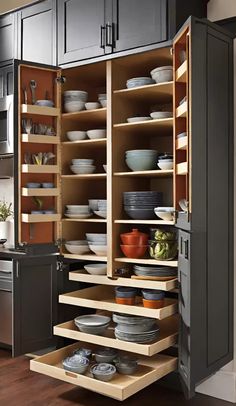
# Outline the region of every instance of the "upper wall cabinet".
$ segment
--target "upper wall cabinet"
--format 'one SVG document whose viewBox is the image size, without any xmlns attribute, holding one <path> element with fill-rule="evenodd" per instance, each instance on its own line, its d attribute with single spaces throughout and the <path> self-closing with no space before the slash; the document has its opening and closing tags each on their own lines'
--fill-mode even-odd
<svg viewBox="0 0 236 406">
<path fill-rule="evenodd" d="M 56 51 L 56 0 L 48 0 L 30 7 L 25 8 L 18 12 L 18 59 L 52 65 L 57 64 Z"/>
<path fill-rule="evenodd" d="M 15 55 L 14 45 L 15 25 L 15 14 L 9 14 L 0 18 L 0 65 L 5 65 L 10 64 Z"/>
<path fill-rule="evenodd" d="M 58 0 L 58 60 L 59 64 L 95 57 L 105 54 L 105 0 L 90 0 L 87 2 L 83 0 Z"/>
<path fill-rule="evenodd" d="M 114 51 L 120 51 L 163 41 L 167 39 L 167 0 L 146 0 L 142 2 L 139 0 L 129 0 L 128 2 L 125 0 L 113 0 L 113 19 L 114 41 Z"/>
</svg>

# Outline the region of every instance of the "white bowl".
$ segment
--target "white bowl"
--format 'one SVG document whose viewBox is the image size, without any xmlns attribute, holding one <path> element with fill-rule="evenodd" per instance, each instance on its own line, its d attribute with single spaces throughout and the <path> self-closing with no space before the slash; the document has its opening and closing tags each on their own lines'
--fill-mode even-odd
<svg viewBox="0 0 236 406">
<path fill-rule="evenodd" d="M 173 117 L 173 113 L 171 112 L 159 111 L 157 112 L 153 112 L 149 115 L 154 119 L 158 119 L 171 118 Z"/>
<path fill-rule="evenodd" d="M 100 199 L 89 199 L 88 202 L 89 202 L 89 206 L 92 211 L 98 210 L 98 200 Z"/>
<path fill-rule="evenodd" d="M 79 159 L 72 159 L 71 161 L 73 165 L 85 164 L 88 165 L 93 165 L 94 161 L 94 159 L 83 159 L 77 158 Z"/>
<path fill-rule="evenodd" d="M 89 246 L 90 250 L 94 252 L 96 255 L 101 256 L 106 256 L 107 254 L 107 245 L 93 245 L 89 244 Z"/>
<path fill-rule="evenodd" d="M 107 100 L 105 99 L 98 99 L 100 103 L 102 106 L 103 107 L 107 107 Z"/>
<path fill-rule="evenodd" d="M 65 243 L 65 248 L 66 246 L 67 251 L 73 254 L 77 254 L 80 255 L 88 253 L 90 250 L 89 251 L 89 246 L 87 245 L 81 244 L 83 245 L 74 245 Z"/>
<path fill-rule="evenodd" d="M 78 174 L 91 174 L 95 171 L 96 167 L 91 165 L 87 165 L 79 166 L 71 165 L 70 168 L 73 173 Z"/>
<path fill-rule="evenodd" d="M 107 241 L 107 234 L 97 233 L 86 233 L 86 239 L 93 242 L 106 241 Z"/>
<path fill-rule="evenodd" d="M 86 135 L 86 131 L 68 131 L 66 134 L 67 138 L 71 141 L 75 141 L 82 140 L 86 139 L 87 133 Z"/>
<path fill-rule="evenodd" d="M 81 98 L 83 99 L 88 97 L 88 92 L 80 90 L 66 90 L 68 91 L 64 91 L 63 96 L 66 97 L 70 97 L 70 96 Z"/>
<path fill-rule="evenodd" d="M 107 272 L 107 264 L 97 263 L 93 264 L 89 264 L 84 266 L 84 268 L 89 274 L 96 275 L 105 275 Z"/>
<path fill-rule="evenodd" d="M 162 211 L 158 208 L 155 208 L 154 211 L 157 217 L 158 217 L 165 221 L 172 221 L 174 217 L 174 210 L 172 211 Z"/>
<path fill-rule="evenodd" d="M 161 162 L 157 162 L 159 163 L 157 164 L 160 169 L 163 170 L 169 170 L 173 169 L 173 162 L 167 162 L 159 161 Z"/>
<path fill-rule="evenodd" d="M 88 245 L 88 244 L 87 240 L 69 240 L 65 242 L 67 243 L 65 244 L 77 246 L 84 245 Z"/>
<path fill-rule="evenodd" d="M 79 213 L 65 212 L 65 217 L 73 219 L 84 219 L 88 218 L 92 216 L 92 213 Z"/>
<path fill-rule="evenodd" d="M 86 105 L 85 106 L 86 110 L 90 110 L 97 109 L 101 108 L 101 106 L 99 102 L 88 102 L 84 104 Z"/>
<path fill-rule="evenodd" d="M 54 102 L 51 100 L 43 99 L 45 100 L 37 100 L 35 104 L 39 106 L 41 106 L 54 107 Z"/>
<path fill-rule="evenodd" d="M 85 104 L 85 102 L 81 101 L 74 101 L 72 102 L 65 102 L 64 104 L 64 108 L 66 112 L 77 112 L 83 110 L 84 110 Z"/>
<path fill-rule="evenodd" d="M 107 218 L 107 211 L 104 211 L 100 210 L 98 211 L 94 211 L 94 213 L 98 216 L 103 218 Z"/>
<path fill-rule="evenodd" d="M 67 208 L 69 212 L 72 211 L 74 213 L 83 213 L 90 212 L 90 208 L 89 205 L 66 205 Z"/>
<path fill-rule="evenodd" d="M 139 117 L 138 115 L 137 117 L 133 117 L 127 118 L 127 122 L 130 123 L 138 122 L 142 121 L 146 121 L 151 120 L 151 117 L 147 116 Z"/>
<path fill-rule="evenodd" d="M 155 81 L 157 83 L 168 82 L 173 80 L 173 67 L 171 66 L 163 66 L 161 67 L 160 67 L 153 69 L 150 73 L 152 77 Z"/>
<path fill-rule="evenodd" d="M 91 130 L 88 130 L 87 132 L 87 136 L 91 139 L 97 139 L 106 138 L 106 129 L 95 129 Z"/>
<path fill-rule="evenodd" d="M 104 164 L 103 167 L 105 172 L 107 172 L 107 165 Z"/>
</svg>

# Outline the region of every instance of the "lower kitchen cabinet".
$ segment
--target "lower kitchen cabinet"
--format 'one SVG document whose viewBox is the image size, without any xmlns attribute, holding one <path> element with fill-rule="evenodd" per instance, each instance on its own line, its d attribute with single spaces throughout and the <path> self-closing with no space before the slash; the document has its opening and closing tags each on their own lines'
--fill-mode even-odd
<svg viewBox="0 0 236 406">
<path fill-rule="evenodd" d="M 57 307 L 58 293 L 57 270 L 57 260 L 56 256 L 27 258 L 13 262 L 13 329 L 14 333 L 13 342 L 13 356 L 19 355 L 51 346 L 55 346 L 56 341 L 53 335 L 53 326 L 57 320 Z"/>
</svg>

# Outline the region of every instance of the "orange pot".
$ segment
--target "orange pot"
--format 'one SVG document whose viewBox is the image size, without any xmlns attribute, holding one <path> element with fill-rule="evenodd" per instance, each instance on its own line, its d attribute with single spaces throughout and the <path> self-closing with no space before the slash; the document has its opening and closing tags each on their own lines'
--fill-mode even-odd
<svg viewBox="0 0 236 406">
<path fill-rule="evenodd" d="M 148 246 L 146 245 L 120 245 L 120 247 L 125 256 L 129 258 L 140 258 L 144 256 L 147 250 Z"/>
<path fill-rule="evenodd" d="M 148 243 L 148 238 L 149 238 L 148 234 L 143 233 L 138 231 L 138 229 L 132 229 L 132 232 L 121 234 L 120 235 L 121 240 L 123 245 L 147 245 Z"/>
<path fill-rule="evenodd" d="M 147 308 L 157 309 L 160 308 L 164 307 L 164 299 L 158 300 L 148 300 L 143 298 L 143 306 Z"/>
<path fill-rule="evenodd" d="M 132 305 L 136 304 L 135 303 L 135 297 L 127 298 L 120 298 L 116 297 L 115 299 L 117 304 Z"/>
</svg>

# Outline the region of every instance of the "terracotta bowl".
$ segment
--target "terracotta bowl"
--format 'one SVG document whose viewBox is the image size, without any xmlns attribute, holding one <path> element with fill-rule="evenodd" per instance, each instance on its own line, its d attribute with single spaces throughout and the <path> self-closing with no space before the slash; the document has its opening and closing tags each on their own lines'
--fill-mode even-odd
<svg viewBox="0 0 236 406">
<path fill-rule="evenodd" d="M 148 300 L 143 298 L 143 306 L 147 308 L 158 309 L 164 307 L 164 299 L 158 300 Z"/>
<path fill-rule="evenodd" d="M 145 255 L 148 246 L 144 245 L 120 245 L 120 247 L 124 255 L 129 258 L 141 258 Z"/>
<path fill-rule="evenodd" d="M 139 229 L 133 229 L 132 232 L 120 234 L 120 239 L 121 237 L 122 244 L 127 245 L 147 245 L 148 243 L 148 238 L 149 238 L 148 234 L 142 233 L 137 230 Z"/>
<path fill-rule="evenodd" d="M 117 304 L 132 305 L 136 304 L 135 303 L 135 297 L 127 298 L 120 298 L 116 297 L 115 299 Z"/>
</svg>

